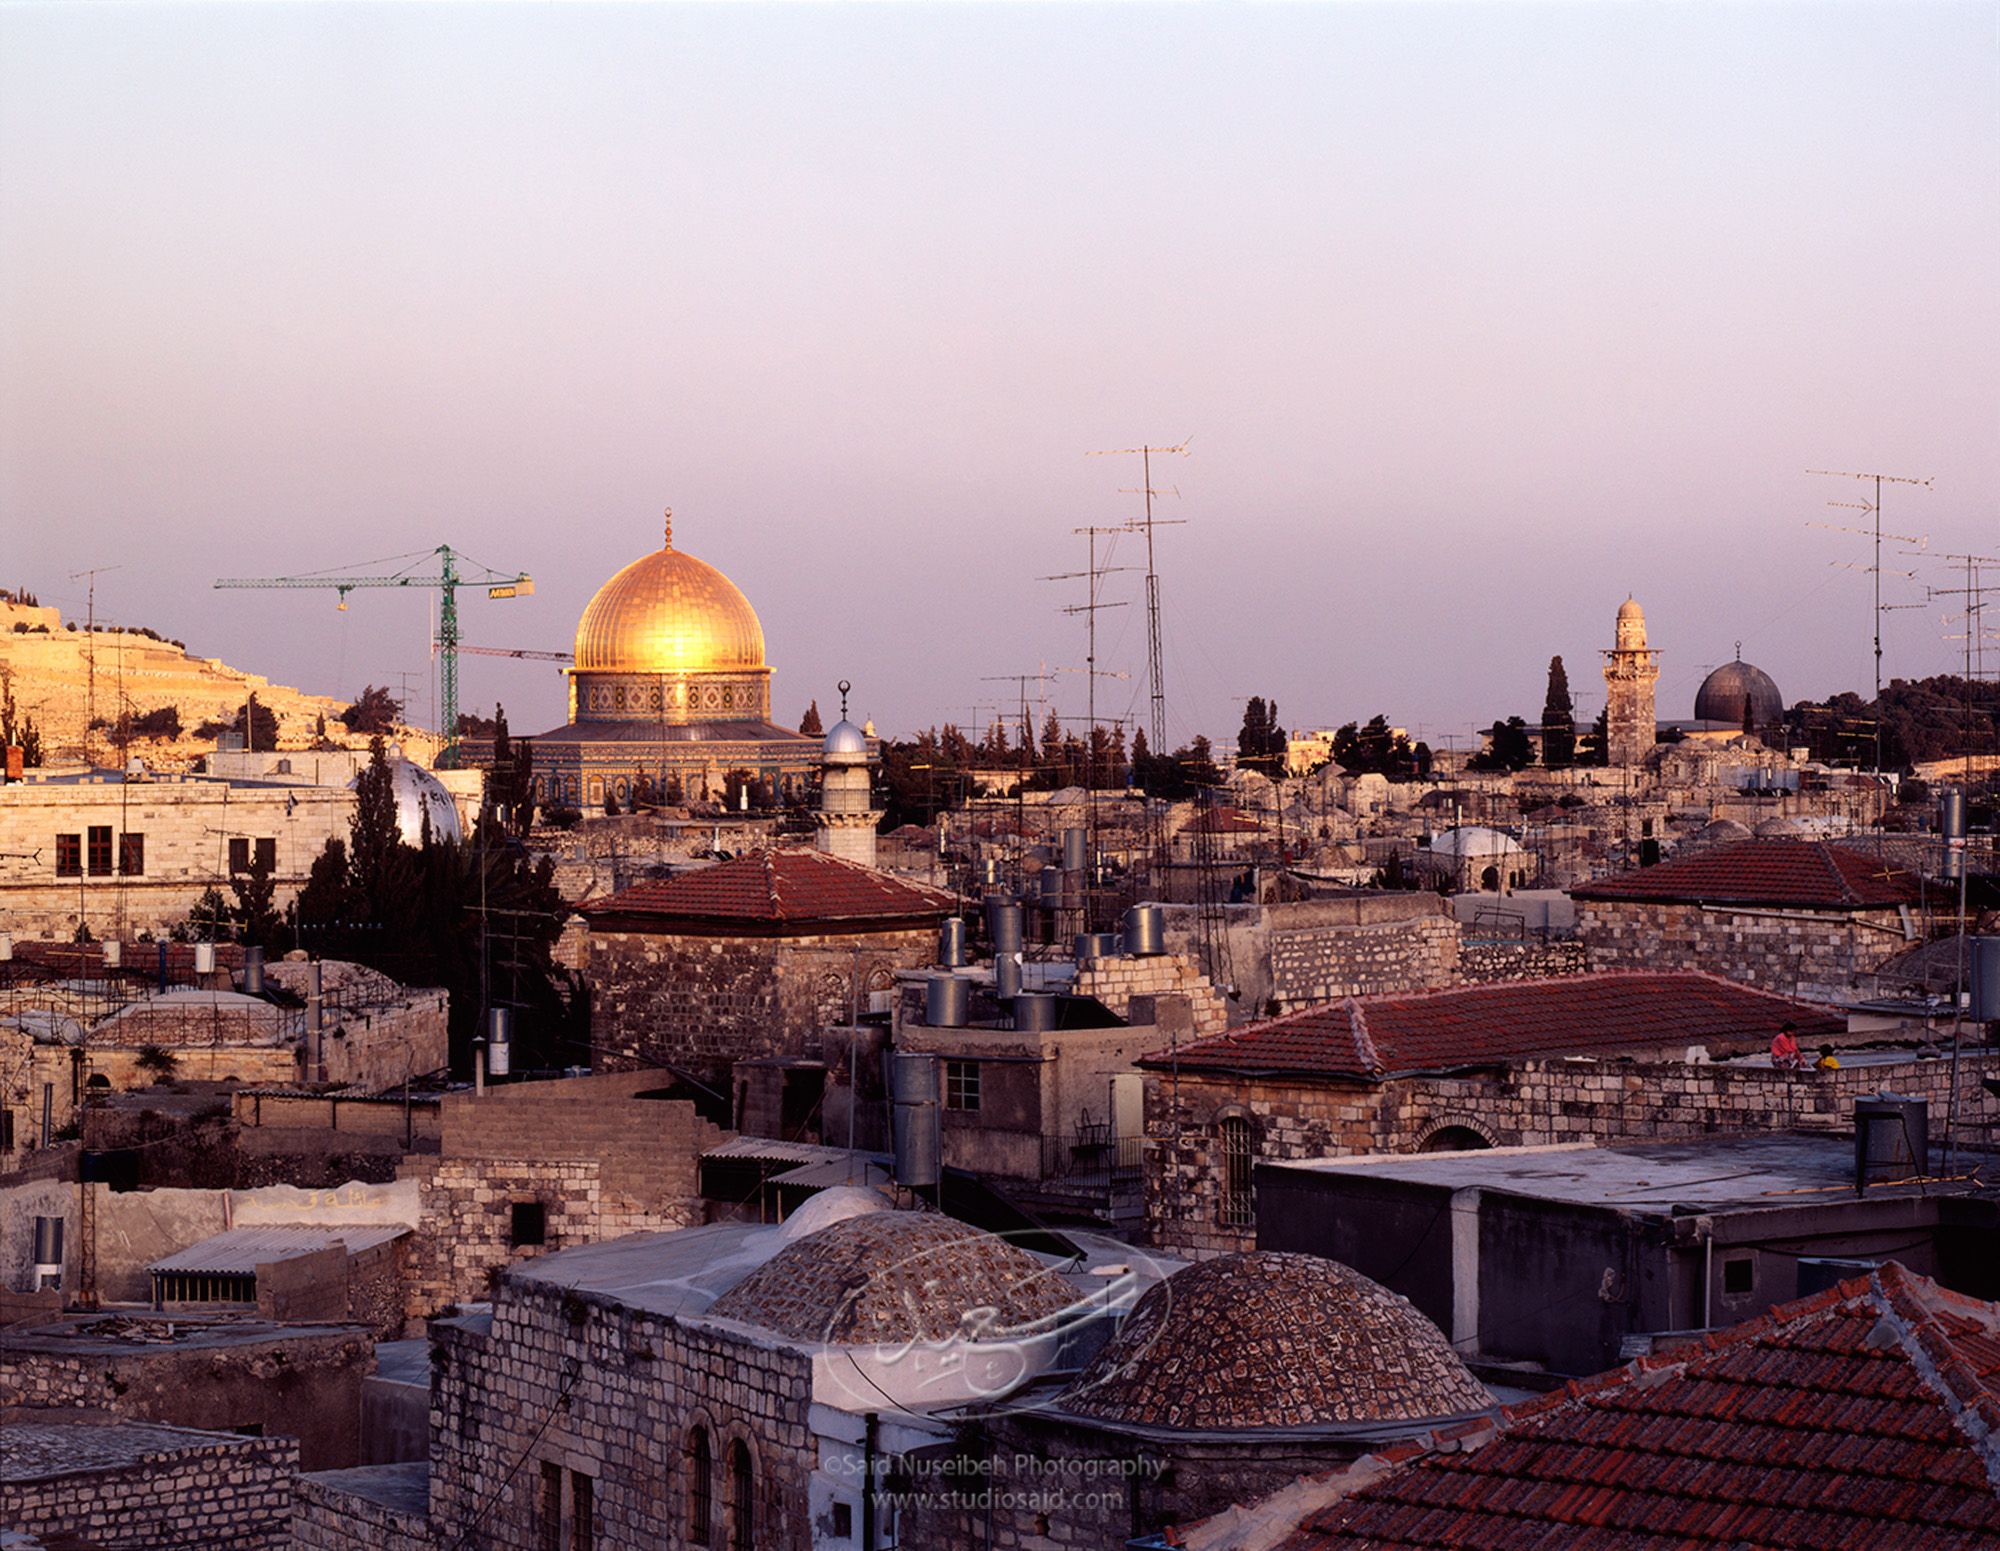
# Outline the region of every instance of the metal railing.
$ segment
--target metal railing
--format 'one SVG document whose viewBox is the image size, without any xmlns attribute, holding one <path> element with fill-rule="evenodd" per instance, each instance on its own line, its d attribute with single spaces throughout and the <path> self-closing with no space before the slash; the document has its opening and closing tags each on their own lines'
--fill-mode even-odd
<svg viewBox="0 0 2000 1551">
<path fill-rule="evenodd" d="M 1107 1127 L 1090 1126 L 1068 1135 L 1044 1135 L 1043 1140 L 1042 1177 L 1047 1181 L 1059 1181 L 1079 1188 L 1109 1190 L 1112 1186 L 1138 1182 L 1141 1173 L 1143 1138 L 1139 1136 L 1112 1137 Z"/>
</svg>

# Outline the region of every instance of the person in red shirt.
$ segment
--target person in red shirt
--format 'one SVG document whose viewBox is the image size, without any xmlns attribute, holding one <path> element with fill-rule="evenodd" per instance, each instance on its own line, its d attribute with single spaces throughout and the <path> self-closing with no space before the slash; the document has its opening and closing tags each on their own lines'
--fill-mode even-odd
<svg viewBox="0 0 2000 1551">
<path fill-rule="evenodd" d="M 1794 1034 L 1796 1025 L 1788 1019 L 1771 1042 L 1771 1057 L 1774 1068 L 1786 1070 L 1796 1070 L 1802 1067 L 1802 1056 Z"/>
</svg>

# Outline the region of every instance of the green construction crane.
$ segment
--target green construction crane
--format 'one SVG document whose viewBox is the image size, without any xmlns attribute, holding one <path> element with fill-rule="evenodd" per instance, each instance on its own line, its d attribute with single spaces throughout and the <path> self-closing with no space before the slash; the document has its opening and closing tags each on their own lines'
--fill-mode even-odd
<svg viewBox="0 0 2000 1551">
<path fill-rule="evenodd" d="M 436 648 L 440 663 L 441 736 L 444 741 L 437 768 L 456 768 L 459 756 L 457 676 L 459 645 L 456 593 L 460 586 L 485 587 L 489 599 L 533 595 L 533 582 L 527 572 L 505 575 L 480 565 L 474 575 L 461 574 L 457 566 L 464 557 L 445 544 L 432 551 L 389 558 L 369 564 L 387 564 L 395 560 L 411 561 L 397 572 L 368 576 L 334 576 L 321 573 L 290 577 L 217 579 L 215 588 L 311 588 L 336 590 L 339 610 L 347 610 L 347 593 L 360 588 L 397 587 L 438 589 L 441 597 Z M 414 574 L 416 563 L 433 555 L 441 561 L 437 575 Z"/>
</svg>

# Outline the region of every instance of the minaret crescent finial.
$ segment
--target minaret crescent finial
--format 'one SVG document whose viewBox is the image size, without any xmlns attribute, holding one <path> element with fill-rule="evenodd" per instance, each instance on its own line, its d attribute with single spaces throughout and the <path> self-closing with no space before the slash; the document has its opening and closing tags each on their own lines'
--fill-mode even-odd
<svg viewBox="0 0 2000 1551">
<path fill-rule="evenodd" d="M 848 697 L 852 687 L 849 681 L 843 679 L 839 682 L 837 687 L 841 697 L 841 717 L 843 721 L 847 719 Z"/>
<path fill-rule="evenodd" d="M 664 549 L 672 550 L 672 507 L 667 507 L 664 512 Z"/>
</svg>

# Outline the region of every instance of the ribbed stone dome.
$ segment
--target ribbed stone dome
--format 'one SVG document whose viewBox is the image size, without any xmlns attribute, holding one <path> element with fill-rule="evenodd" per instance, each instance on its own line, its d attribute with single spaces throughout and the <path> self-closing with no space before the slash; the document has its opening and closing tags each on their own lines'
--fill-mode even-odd
<svg viewBox="0 0 2000 1551">
<path fill-rule="evenodd" d="M 1495 1403 L 1432 1323 L 1406 1300 L 1339 1262 L 1304 1254 L 1256 1252 L 1202 1261 L 1148 1291 L 1115 1337 L 1062 1399 L 1062 1409 L 1109 1420 L 1199 1430 L 1225 1430 L 1425 1419 L 1485 1410 Z"/>
<path fill-rule="evenodd" d="M 575 641 L 575 666 L 578 671 L 656 674 L 763 669 L 765 645 L 760 621 L 745 595 L 718 569 L 672 547 L 670 526 L 665 547 L 627 565 L 600 588 L 582 614 Z"/>
<path fill-rule="evenodd" d="M 1752 725 L 1760 728 L 1782 722 L 1785 708 L 1780 690 L 1768 674 L 1751 664 L 1736 660 L 1719 666 L 1705 678 L 1697 693 L 1694 708 L 1695 720 L 1738 726 L 1744 725 L 1746 704 L 1752 713 Z"/>
<path fill-rule="evenodd" d="M 787 1246 L 711 1305 L 710 1315 L 761 1326 L 793 1339 L 839 1345 L 1009 1338 L 1042 1326 L 1077 1300 L 1067 1283 L 1034 1256 L 995 1235 L 934 1213 L 887 1211 L 850 1217 Z"/>
</svg>

